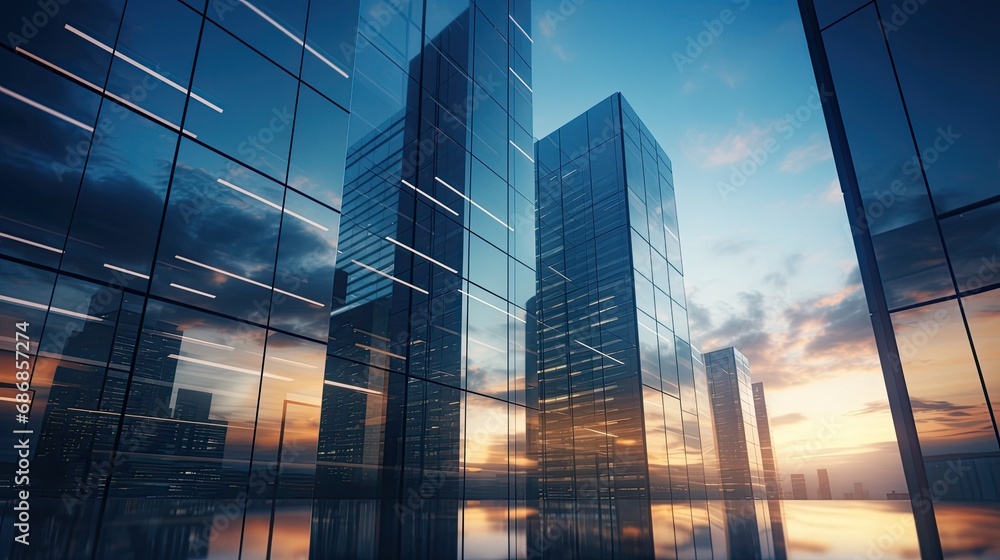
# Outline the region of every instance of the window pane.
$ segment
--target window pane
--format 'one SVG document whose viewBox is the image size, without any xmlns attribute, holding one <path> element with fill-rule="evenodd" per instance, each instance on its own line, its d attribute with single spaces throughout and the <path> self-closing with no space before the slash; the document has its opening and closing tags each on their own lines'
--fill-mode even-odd
<svg viewBox="0 0 1000 560">
<path fill-rule="evenodd" d="M 904 374 L 923 454 L 927 456 L 956 453 L 997 452 L 998 446 L 978 371 L 974 362 L 958 303 L 953 300 L 892 314 L 892 319 Z"/>
<path fill-rule="evenodd" d="M 291 163 L 287 184 L 339 211 L 341 206 L 345 165 L 344 156 L 346 149 L 348 114 L 306 86 L 300 87 L 291 157 Z"/>
<path fill-rule="evenodd" d="M 148 283 L 177 141 L 176 133 L 109 101 L 104 102 L 100 119 L 114 121 L 114 128 L 91 151 L 74 215 L 70 234 L 62 264 L 63 269 L 131 288 L 144 291 Z"/>
<path fill-rule="evenodd" d="M 993 290 L 962 299 L 968 323 L 982 375 L 994 414 L 1000 412 L 1000 290 Z"/>
<path fill-rule="evenodd" d="M 307 0 L 258 0 L 237 2 L 213 0 L 207 15 L 223 27 L 294 74 L 298 74 L 303 51 L 302 40 L 306 19 Z"/>
<path fill-rule="evenodd" d="M 318 340 L 326 340 L 328 334 L 337 259 L 337 241 L 340 219 L 339 214 L 291 190 L 287 189 L 278 248 L 276 272 L 269 325 Z"/>
<path fill-rule="evenodd" d="M 85 161 L 95 127 L 100 99 L 97 95 L 73 84 L 5 49 L 0 51 L 0 104 L 0 112 L 5 115 L 0 127 L 6 137 L 17 140 L 0 143 L 0 168 L 5 182 L 14 194 L 6 197 L 0 211 L 0 252 L 47 266 L 57 266 L 63 249 Z M 28 102 L 43 106 L 64 116 L 58 117 L 32 106 Z M 16 84 L 10 80 L 18 76 Z"/>
<path fill-rule="evenodd" d="M 211 102 L 215 108 L 202 103 L 189 103 L 185 127 L 199 139 L 252 167 L 282 181 L 286 177 L 295 101 L 296 82 L 292 77 L 212 24 L 205 24 L 194 79 L 194 92 Z"/>
<path fill-rule="evenodd" d="M 156 267 L 152 281 L 152 293 L 258 323 L 266 323 L 270 303 L 279 226 L 282 217 L 283 187 L 192 142 L 184 141 L 181 147 L 168 201 Z"/>
<path fill-rule="evenodd" d="M 1000 251 L 1000 203 L 995 203 L 941 221 L 941 226 L 953 270 L 960 292 L 974 290 L 1000 282 L 1000 265 L 996 262 Z"/>
</svg>

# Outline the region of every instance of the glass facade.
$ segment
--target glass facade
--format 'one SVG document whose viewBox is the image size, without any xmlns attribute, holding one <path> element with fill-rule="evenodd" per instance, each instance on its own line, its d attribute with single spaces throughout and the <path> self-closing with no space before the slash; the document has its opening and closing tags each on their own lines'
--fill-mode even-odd
<svg viewBox="0 0 1000 560">
<path fill-rule="evenodd" d="M 787 557 L 787 545 L 785 535 L 781 501 L 783 497 L 782 477 L 777 466 L 776 451 L 772 440 L 763 382 L 759 382 L 751 384 L 760 451 L 764 475 L 766 495 L 768 501 L 769 517 L 776 560 L 782 560 Z"/>
<path fill-rule="evenodd" d="M 31 546 L 3 543 L 3 556 L 15 558 L 528 558 L 527 525 L 537 518 L 537 476 L 528 445 L 538 438 L 533 306 L 536 258 L 532 144 L 530 3 L 526 0 L 463 0 L 311 2 L 304 0 L 99 0 L 83 3 L 12 0 L 0 6 L 0 25 L 6 40 L 0 52 L 0 173 L 4 178 L 0 232 L 0 430 L 31 429 Z M 18 425 L 15 367 L 30 373 L 30 420 Z M 2 500 L 12 499 L 18 454 L 9 447 L 0 452 Z M 31 351 L 21 363 L 15 324 L 26 322 Z"/>
<path fill-rule="evenodd" d="M 983 519 L 946 502 L 977 502 L 978 511 L 992 511 L 992 525 L 1000 515 L 1000 457 L 997 422 L 1000 361 L 995 342 L 1000 328 L 1000 278 L 995 260 L 999 249 L 1000 185 L 995 147 L 1000 144 L 1000 121 L 991 93 L 1000 85 L 1000 74 L 977 62 L 994 60 L 1000 51 L 990 23 L 1000 16 L 1000 6 L 994 3 L 857 1 L 847 2 L 799 0 L 816 75 L 825 100 L 824 107 L 868 298 L 923 555 L 928 558 L 959 555 L 966 551 L 951 535 L 963 519 Z"/>
<path fill-rule="evenodd" d="M 726 542 L 718 520 L 723 513 L 709 505 L 719 495 L 705 367 L 690 344 L 671 165 L 668 157 L 620 94 L 615 94 L 536 143 L 538 220 L 537 386 L 539 439 L 528 450 L 538 458 L 539 524 L 530 528 L 546 558 L 707 558 L 726 555 Z"/>
<path fill-rule="evenodd" d="M 767 477 L 761 452 L 754 398 L 752 393 L 749 363 L 744 355 L 734 348 L 730 347 L 703 354 L 707 369 L 719 455 L 721 486 L 727 512 L 727 525 L 729 541 L 733 556 L 741 558 L 775 558 L 775 545 L 772 533 L 771 517 L 766 484 Z"/>
</svg>

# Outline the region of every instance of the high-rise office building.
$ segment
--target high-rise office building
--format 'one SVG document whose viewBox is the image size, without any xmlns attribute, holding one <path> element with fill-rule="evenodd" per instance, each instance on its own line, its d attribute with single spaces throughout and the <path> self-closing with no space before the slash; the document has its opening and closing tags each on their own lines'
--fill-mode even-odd
<svg viewBox="0 0 1000 560">
<path fill-rule="evenodd" d="M 996 263 L 1000 201 L 996 146 L 1000 144 L 1000 119 L 992 93 L 1000 86 L 1000 73 L 977 62 L 995 60 L 1000 52 L 993 23 L 1000 15 L 1000 4 L 992 2 L 798 1 L 846 203 L 880 357 L 922 554 L 927 558 L 946 556 L 965 545 L 940 539 L 963 532 L 957 528 L 971 519 L 1000 519 L 1000 447 L 997 422 L 1000 393 L 1000 325 L 997 312 L 1000 301 L 1000 268 Z"/>
<path fill-rule="evenodd" d="M 749 362 L 737 348 L 729 347 L 704 354 L 710 388 L 719 458 L 721 485 L 726 506 L 729 540 L 732 553 L 739 557 L 773 558 L 775 554 L 769 505 L 767 500 L 766 481 L 757 425 L 757 414 L 752 393 Z"/>
<path fill-rule="evenodd" d="M 700 557 L 726 553 L 714 548 L 708 491 L 719 487 L 713 476 L 705 477 L 706 453 L 714 453 L 714 443 L 703 444 L 709 402 L 706 382 L 695 378 L 695 354 L 690 346 L 671 162 L 621 94 L 614 94 L 535 144 L 538 172 L 538 359 L 540 524 L 539 535 L 559 535 L 543 556 L 551 558 L 611 557 Z"/>
<path fill-rule="evenodd" d="M 67 428 L 36 440 L 37 475 L 31 478 L 32 547 L 2 544 L 11 558 L 354 558 L 527 557 L 535 476 L 526 449 L 537 425 L 533 356 L 528 350 L 529 302 L 536 295 L 529 2 L 525 0 L 378 2 L 283 0 L 102 0 L 83 3 L 15 1 L 0 6 L 0 171 L 5 183 L 0 215 L 0 316 L 6 325 L 29 322 L 33 401 L 26 429 Z M 3 451 L 2 487 L 11 488 L 15 455 Z M 13 331 L 0 335 L 1 357 L 14 363 Z M 4 378 L 0 391 L 5 406 L 16 391 Z M 9 434 L 12 412 L 0 425 Z"/>
<path fill-rule="evenodd" d="M 829 474 L 827 469 L 817 469 L 818 489 L 817 498 L 821 500 L 832 500 L 832 490 L 830 484 Z"/>
<path fill-rule="evenodd" d="M 862 482 L 854 482 L 853 485 L 853 499 L 858 500 L 866 500 L 870 499 L 870 495 L 868 491 L 864 489 Z"/>
<path fill-rule="evenodd" d="M 771 437 L 763 383 L 758 382 L 752 384 L 753 398 L 756 422 L 767 496 L 768 500 L 777 500 L 782 498 L 782 492 L 779 472 L 777 466 L 776 456 Z"/>
<path fill-rule="evenodd" d="M 805 476 L 804 474 L 791 474 L 792 496 L 794 500 L 804 500 L 808 499 L 808 493 Z"/>
<path fill-rule="evenodd" d="M 776 560 L 782 560 L 787 557 L 782 510 L 782 494 L 781 479 L 777 466 L 776 454 L 771 438 L 770 425 L 763 383 L 759 382 L 751 384 L 755 415 L 765 483 L 765 487 Z"/>
</svg>

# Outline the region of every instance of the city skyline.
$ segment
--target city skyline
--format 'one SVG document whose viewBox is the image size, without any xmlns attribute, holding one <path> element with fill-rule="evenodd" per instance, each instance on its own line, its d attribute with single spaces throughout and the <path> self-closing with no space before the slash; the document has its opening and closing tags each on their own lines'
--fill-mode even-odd
<svg viewBox="0 0 1000 560">
<path fill-rule="evenodd" d="M 995 262 L 1000 246 L 999 122 L 990 97 L 1000 73 L 976 61 L 1000 54 L 989 25 L 1000 18 L 1000 7 L 893 0 L 663 0 L 346 0 L 11 0 L 0 9 L 0 291 L 0 413 L 14 444 L 0 447 L 3 557 L 48 558 L 514 559 L 637 558 L 938 558 L 999 556 L 1000 544 L 989 529 L 1000 523 L 1000 283 Z"/>
</svg>

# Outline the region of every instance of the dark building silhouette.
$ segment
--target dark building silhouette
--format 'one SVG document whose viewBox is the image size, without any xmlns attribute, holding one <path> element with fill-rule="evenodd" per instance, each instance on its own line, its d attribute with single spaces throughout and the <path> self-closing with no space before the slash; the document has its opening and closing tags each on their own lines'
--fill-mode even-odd
<svg viewBox="0 0 1000 560">
<path fill-rule="evenodd" d="M 808 494 L 805 476 L 804 474 L 791 474 L 791 481 L 793 494 L 792 498 L 796 500 L 804 500 L 808 499 Z"/>
<path fill-rule="evenodd" d="M 818 487 L 817 499 L 824 500 L 828 500 L 832 499 L 832 493 L 829 476 L 827 469 L 817 469 Z"/>
</svg>

